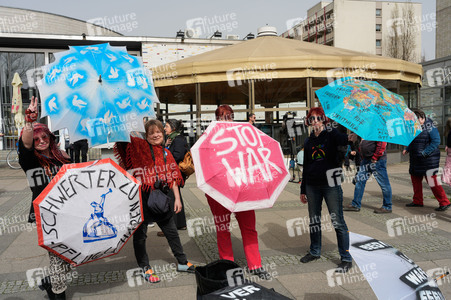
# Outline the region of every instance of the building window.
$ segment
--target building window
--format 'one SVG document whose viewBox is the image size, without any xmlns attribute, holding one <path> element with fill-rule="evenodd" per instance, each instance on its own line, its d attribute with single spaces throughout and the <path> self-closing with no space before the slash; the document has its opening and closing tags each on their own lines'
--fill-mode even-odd
<svg viewBox="0 0 451 300">
<path fill-rule="evenodd" d="M 380 32 L 381 30 L 381 24 L 376 24 L 376 32 Z"/>
<path fill-rule="evenodd" d="M 382 13 L 381 9 L 376 9 L 376 16 L 381 16 L 381 12 Z"/>
<path fill-rule="evenodd" d="M 381 40 L 376 40 L 376 47 L 381 47 Z"/>
</svg>

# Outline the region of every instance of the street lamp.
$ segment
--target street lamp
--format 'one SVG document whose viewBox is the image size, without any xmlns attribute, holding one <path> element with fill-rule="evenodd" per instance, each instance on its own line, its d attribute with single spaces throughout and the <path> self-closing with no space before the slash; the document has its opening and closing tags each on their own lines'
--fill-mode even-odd
<svg viewBox="0 0 451 300">
<path fill-rule="evenodd" d="M 184 31 L 180 30 L 179 30 L 176 35 L 176 38 L 181 38 L 181 42 L 183 43 L 184 41 L 185 35 Z"/>
<path fill-rule="evenodd" d="M 220 38 L 222 37 L 222 33 L 217 30 L 216 30 L 210 38 L 210 39 L 215 38 Z"/>
<path fill-rule="evenodd" d="M 243 39 L 244 40 L 248 40 L 256 38 L 254 37 L 256 36 L 252 33 L 250 33 L 246 35 Z"/>
</svg>

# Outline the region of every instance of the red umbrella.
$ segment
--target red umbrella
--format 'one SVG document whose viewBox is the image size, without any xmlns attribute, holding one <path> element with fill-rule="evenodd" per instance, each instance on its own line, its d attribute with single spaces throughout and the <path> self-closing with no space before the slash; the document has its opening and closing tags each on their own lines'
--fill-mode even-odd
<svg viewBox="0 0 451 300">
<path fill-rule="evenodd" d="M 125 244 L 143 220 L 141 194 L 138 181 L 110 159 L 104 159 L 99 161 L 64 165 L 40 195 L 33 202 L 36 215 L 39 245 L 52 252 L 73 265 L 79 265 L 112 255 L 117 254 Z"/>
<path fill-rule="evenodd" d="M 284 157 L 279 143 L 249 123 L 229 122 L 212 122 L 205 132 L 191 149 L 196 172 L 197 185 L 203 191 L 209 195 L 230 211 L 235 212 L 272 207 L 274 203 L 286 185 L 290 177 L 284 161 Z"/>
</svg>

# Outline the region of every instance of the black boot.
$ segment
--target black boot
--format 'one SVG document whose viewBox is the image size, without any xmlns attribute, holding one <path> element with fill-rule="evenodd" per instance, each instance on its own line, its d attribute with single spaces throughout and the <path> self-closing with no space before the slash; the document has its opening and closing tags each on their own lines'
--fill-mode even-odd
<svg viewBox="0 0 451 300">
<path fill-rule="evenodd" d="M 56 296 L 53 292 L 51 288 L 51 285 L 50 276 L 47 276 L 41 280 L 41 284 L 38 286 L 41 290 L 45 290 L 46 291 L 48 296 L 50 300 L 54 300 Z"/>
<path fill-rule="evenodd" d="M 57 300 L 66 300 L 66 298 L 65 291 L 59 294 L 55 294 L 54 293 L 55 297 L 54 299 Z"/>
</svg>

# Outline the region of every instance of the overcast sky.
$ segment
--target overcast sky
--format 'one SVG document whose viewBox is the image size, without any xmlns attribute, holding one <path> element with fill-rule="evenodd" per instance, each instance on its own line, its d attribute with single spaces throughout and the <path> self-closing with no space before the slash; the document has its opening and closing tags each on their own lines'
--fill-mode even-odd
<svg viewBox="0 0 451 300">
<path fill-rule="evenodd" d="M 120 1 L 114 0 L 79 0 L 75 1 L 53 0 L 0 0 L 0 5 L 30 9 L 58 14 L 86 21 L 100 18 L 116 27 L 120 33 L 130 36 L 174 37 L 178 30 L 187 28 L 187 24 L 196 24 L 196 18 L 202 18 L 209 22 L 216 22 L 224 28 L 223 37 L 227 34 L 236 34 L 242 38 L 251 32 L 256 34 L 257 28 L 267 24 L 276 27 L 279 34 L 287 30 L 287 24 L 298 18 L 305 18 L 308 9 L 317 4 L 320 0 L 258 0 L 198 1 L 175 1 L 165 0 L 161 1 L 135 0 Z M 435 58 L 435 29 L 422 31 L 422 51 L 428 60 Z M 422 3 L 422 16 L 429 16 L 435 13 L 435 0 L 418 0 L 413 2 Z M 202 38 L 210 32 L 202 32 Z"/>
</svg>

